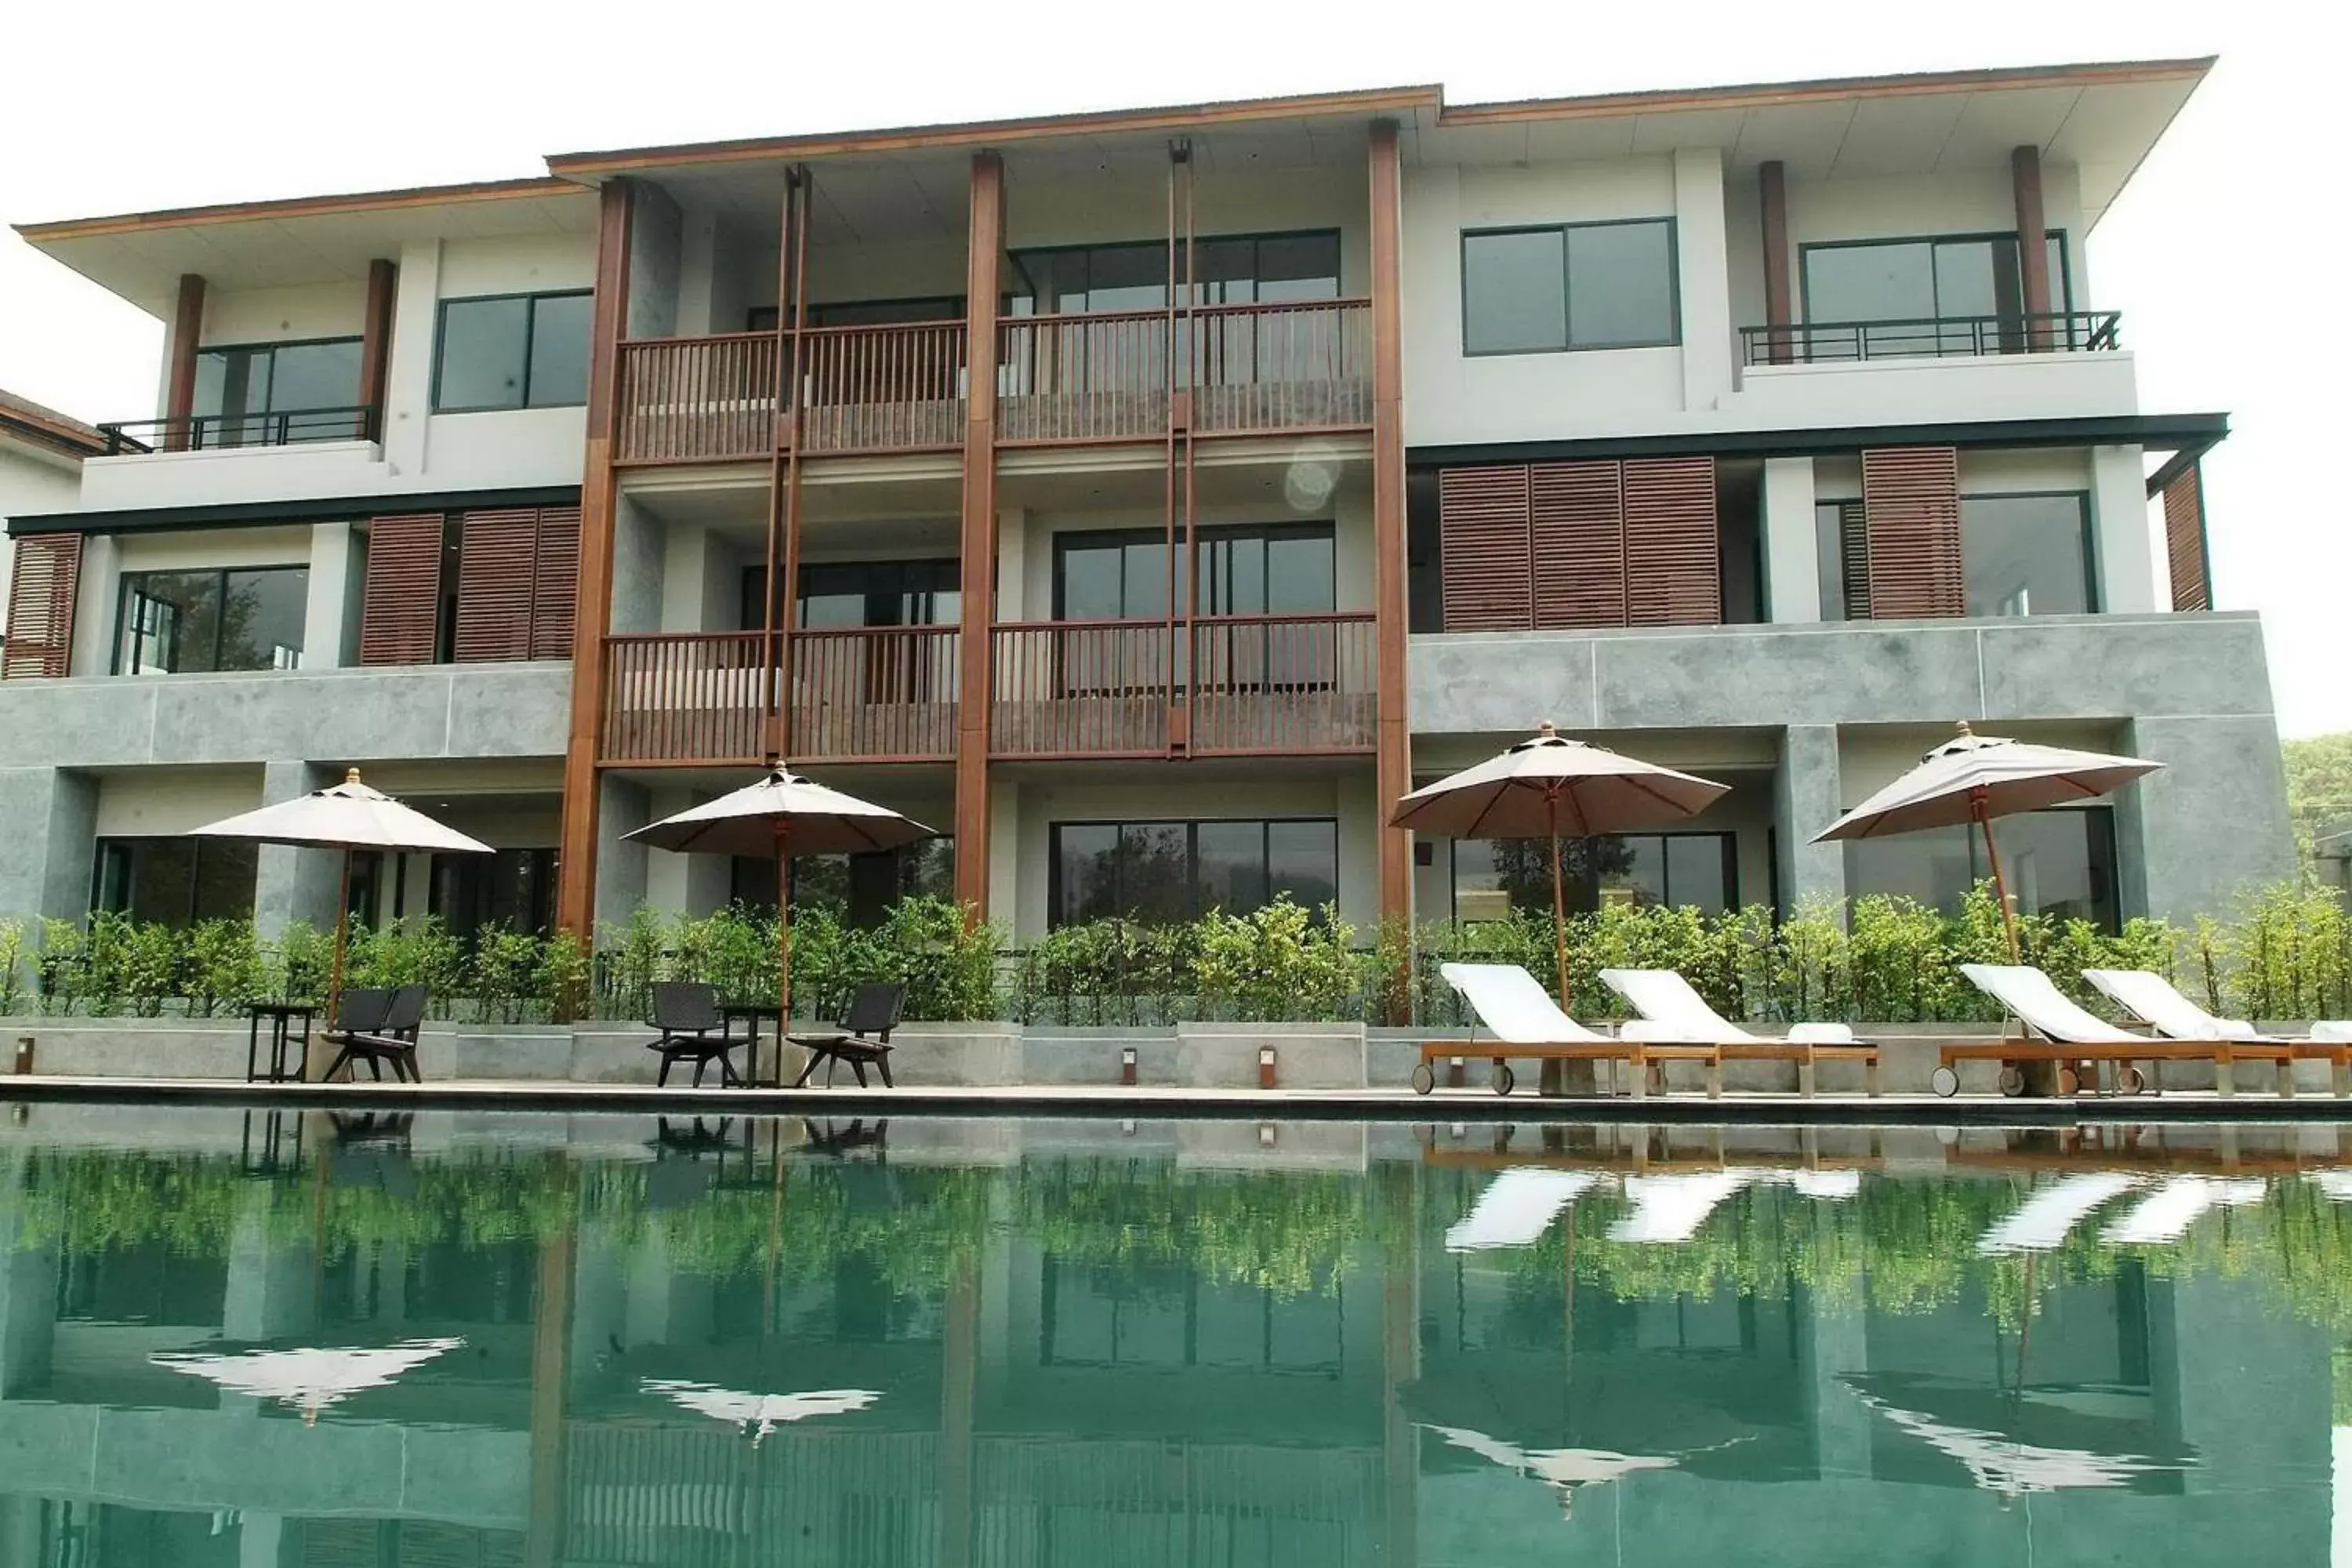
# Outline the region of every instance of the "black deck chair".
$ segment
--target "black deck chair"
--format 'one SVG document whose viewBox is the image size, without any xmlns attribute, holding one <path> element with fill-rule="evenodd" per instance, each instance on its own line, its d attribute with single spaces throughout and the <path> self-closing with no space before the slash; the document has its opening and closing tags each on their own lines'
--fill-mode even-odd
<svg viewBox="0 0 2352 1568">
<path fill-rule="evenodd" d="M 861 1088 L 867 1087 L 866 1068 L 869 1063 L 878 1069 L 885 1087 L 895 1087 L 889 1066 L 889 1035 L 900 1020 L 907 994 L 906 985 L 893 983 L 867 983 L 858 985 L 838 1032 L 822 1035 L 788 1035 L 786 1040 L 813 1053 L 793 1088 L 803 1088 L 820 1061 L 827 1065 L 827 1087 L 831 1086 L 835 1067 L 843 1063 L 851 1065 Z"/>
<path fill-rule="evenodd" d="M 396 1080 L 421 1081 L 416 1058 L 417 1038 L 427 1005 L 428 989 L 423 985 L 405 985 L 392 991 L 379 1024 L 374 1029 L 357 1028 L 329 1037 L 331 1043 L 340 1043 L 341 1048 L 327 1071 L 330 1080 L 347 1064 L 365 1060 L 374 1079 L 381 1081 L 383 1063 L 391 1062 Z M 344 1012 L 350 1013 L 348 992 Z"/>
<path fill-rule="evenodd" d="M 666 1087 L 672 1066 L 679 1059 L 691 1058 L 695 1061 L 694 1086 L 700 1087 L 706 1067 L 715 1059 L 721 1068 L 721 1088 L 742 1084 L 741 1075 L 733 1068 L 729 1052 L 741 1042 L 725 1033 L 714 985 L 690 982 L 657 982 L 653 984 L 649 1026 L 660 1031 L 660 1037 L 646 1046 L 662 1057 L 657 1086 Z"/>
</svg>

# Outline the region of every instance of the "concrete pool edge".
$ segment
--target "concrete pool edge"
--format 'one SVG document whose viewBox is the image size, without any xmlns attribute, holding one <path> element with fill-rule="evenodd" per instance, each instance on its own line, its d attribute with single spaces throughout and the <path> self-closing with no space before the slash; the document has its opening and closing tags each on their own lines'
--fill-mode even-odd
<svg viewBox="0 0 2352 1568">
<path fill-rule="evenodd" d="M 1281 1090 L 1100 1086 L 921 1087 L 761 1089 L 492 1080 L 319 1084 L 246 1083 L 238 1080 L 0 1075 L 0 1102 L 68 1102 L 396 1111 L 509 1110 L 701 1115 L 1003 1116 L 1137 1119 L 1169 1117 L 1270 1121 L 1319 1120 L 1438 1122 L 1602 1121 L 1689 1124 L 2059 1126 L 2097 1122 L 2352 1122 L 2352 1099 L 2198 1091 L 2057 1100 L 1967 1097 L 1748 1094 L 1712 1100 L 1697 1095 L 1548 1098 L 1461 1089 L 1420 1097 L 1402 1090 Z"/>
</svg>

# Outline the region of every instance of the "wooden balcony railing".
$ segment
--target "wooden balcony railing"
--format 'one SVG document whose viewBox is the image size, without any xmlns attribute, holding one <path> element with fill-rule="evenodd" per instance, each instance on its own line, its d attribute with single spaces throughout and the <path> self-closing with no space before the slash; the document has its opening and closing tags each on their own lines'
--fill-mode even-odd
<svg viewBox="0 0 2352 1568">
<path fill-rule="evenodd" d="M 995 628 L 994 700 L 990 718 L 991 752 L 1000 756 L 1061 757 L 1165 754 L 1179 737 L 1192 754 L 1360 752 L 1373 746 L 1376 662 L 1372 618 L 1368 613 L 1205 618 L 1184 623 L 1123 621 L 1002 625 Z"/>
<path fill-rule="evenodd" d="M 614 461 L 633 463 L 704 462 L 768 457 L 774 441 L 780 339 L 773 333 L 759 332 L 719 336 L 628 341 L 619 344 Z"/>
<path fill-rule="evenodd" d="M 1192 429 L 1219 434 L 1356 427 L 1370 423 L 1370 302 L 1350 300 L 1206 308 L 1175 320 L 1160 310 L 1012 319 L 1000 324 L 999 439 L 1031 444 L 1150 439 L 1169 428 L 1171 389 L 1191 395 Z"/>
<path fill-rule="evenodd" d="M 961 321 L 814 329 L 802 333 L 800 437 L 805 451 L 829 453 L 905 451 L 957 447 L 962 443 L 969 331 Z"/>
<path fill-rule="evenodd" d="M 757 763 L 764 754 L 763 719 L 773 680 L 762 657 L 763 634 L 757 631 L 610 636 L 606 638 L 602 752 L 604 762 L 675 763 L 698 762 Z"/>
<path fill-rule="evenodd" d="M 947 759 L 954 753 L 958 702 L 960 632 L 952 626 L 809 630 L 792 635 L 793 702 L 789 740 L 793 757 L 831 761 L 894 761 Z"/>
</svg>

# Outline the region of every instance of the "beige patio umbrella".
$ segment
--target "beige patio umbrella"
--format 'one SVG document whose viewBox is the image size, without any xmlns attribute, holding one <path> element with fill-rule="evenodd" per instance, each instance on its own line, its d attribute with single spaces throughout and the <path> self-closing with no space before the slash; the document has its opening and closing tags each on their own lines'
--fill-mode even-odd
<svg viewBox="0 0 2352 1568">
<path fill-rule="evenodd" d="M 888 809 L 823 786 L 777 766 L 758 783 L 624 835 L 625 838 L 668 851 L 775 858 L 778 866 L 780 1004 L 782 1025 L 788 1027 L 791 1013 L 790 921 L 787 868 L 793 856 L 890 849 L 934 836 L 934 830 Z"/>
<path fill-rule="evenodd" d="M 1816 836 L 1814 842 L 1853 840 L 1967 824 L 1981 834 L 2013 963 L 2022 960 L 2016 921 L 1990 824 L 1993 816 L 2036 810 L 2098 797 L 2163 766 L 2161 763 L 1975 734 L 1966 721 L 1959 721 L 1956 736 L 1927 752 L 1919 763 Z"/>
<path fill-rule="evenodd" d="M 1727 792 L 1728 787 L 1559 735 L 1548 721 L 1535 736 L 1488 760 L 1402 796 L 1391 816 L 1390 826 L 1459 838 L 1549 838 L 1558 990 L 1564 1008 L 1570 998 L 1559 843 L 1563 836 L 1584 837 L 1650 828 L 1693 816 Z"/>
<path fill-rule="evenodd" d="M 188 836 L 243 839 L 299 847 L 341 850 L 341 875 L 328 1000 L 328 1017 L 338 1015 L 346 953 L 352 854 L 358 849 L 481 854 L 493 853 L 492 847 L 446 826 L 362 783 L 359 769 L 352 767 L 342 783 L 191 830 Z"/>
</svg>

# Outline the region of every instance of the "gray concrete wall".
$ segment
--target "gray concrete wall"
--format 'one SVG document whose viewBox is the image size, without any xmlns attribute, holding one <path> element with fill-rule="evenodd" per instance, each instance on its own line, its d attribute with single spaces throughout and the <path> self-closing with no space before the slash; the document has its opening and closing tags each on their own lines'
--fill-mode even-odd
<svg viewBox="0 0 2352 1568">
<path fill-rule="evenodd" d="M 1997 731 L 2003 723 L 2101 721 L 2119 726 L 2119 744 L 2167 764 L 2164 772 L 2115 797 L 2124 912 L 2179 918 L 2226 913 L 2241 890 L 2293 875 L 2293 849 L 2260 619 L 2250 613 L 2094 616 L 1543 633 L 1442 634 L 1414 637 L 1410 653 L 1410 710 L 1415 735 L 1517 735 L 1543 717 L 1572 731 L 1674 731 L 1772 723 L 1785 726 L 1779 827 L 1783 896 L 1843 892 L 1842 852 L 1805 842 L 1841 808 L 1833 739 L 1841 727 L 1970 721 Z"/>
<path fill-rule="evenodd" d="M 326 930 L 337 921 L 336 901 L 341 884 L 341 856 L 338 852 L 264 845 L 258 851 L 254 907 L 257 931 L 265 939 L 276 939 L 293 921 L 306 921 L 315 929 Z M 275 762 L 265 764 L 262 802 L 267 806 L 297 798 L 330 783 L 325 770 L 300 762 Z"/>
<path fill-rule="evenodd" d="M 98 794 L 95 778 L 48 766 L 0 766 L 0 917 L 36 921 L 42 918 L 79 918 L 89 907 Z M 0 748 L 6 746 L 5 719 L 0 719 Z"/>
</svg>

